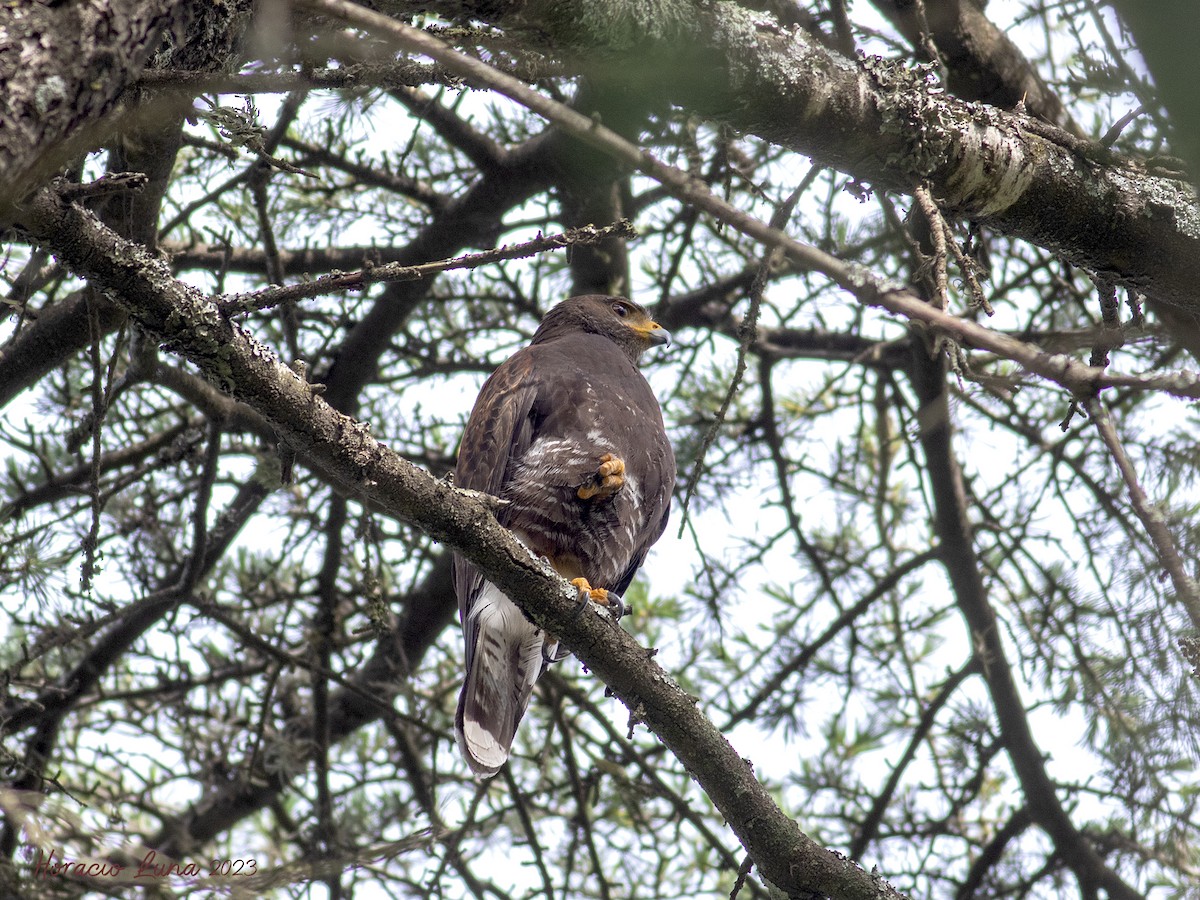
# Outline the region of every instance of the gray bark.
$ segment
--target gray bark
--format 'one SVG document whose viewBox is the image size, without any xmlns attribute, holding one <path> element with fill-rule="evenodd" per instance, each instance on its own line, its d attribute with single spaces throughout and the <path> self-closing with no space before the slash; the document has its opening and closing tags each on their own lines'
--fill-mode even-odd
<svg viewBox="0 0 1200 900">
<path fill-rule="evenodd" d="M 1193 187 L 1176 173 L 1160 172 L 1029 117 L 955 99 L 938 90 L 924 74 L 878 58 L 848 61 L 804 33 L 732 3 L 665 0 L 654 4 L 614 0 L 584 4 L 554 0 L 529 0 L 521 3 L 476 5 L 478 14 L 542 42 L 550 50 L 633 90 L 652 91 L 664 101 L 802 153 L 883 189 L 908 192 L 924 181 L 950 212 L 1062 254 L 1070 262 L 1185 311 L 1200 314 L 1195 285 L 1200 282 L 1200 212 Z"/>
<path fill-rule="evenodd" d="M 5 86 L 0 96 L 0 222 L 11 216 L 12 207 L 76 155 L 99 145 L 106 117 L 112 111 L 128 81 L 140 73 L 168 29 L 183 26 L 187 5 L 174 0 L 111 0 L 105 3 L 72 3 L 47 6 L 37 3 L 6 4 L 0 19 L 0 83 Z"/>
</svg>

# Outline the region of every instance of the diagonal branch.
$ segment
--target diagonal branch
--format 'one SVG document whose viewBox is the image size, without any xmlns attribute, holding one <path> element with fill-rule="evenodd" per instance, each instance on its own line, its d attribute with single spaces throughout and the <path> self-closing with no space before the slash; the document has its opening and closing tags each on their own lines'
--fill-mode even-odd
<svg viewBox="0 0 1200 900">
<path fill-rule="evenodd" d="M 1187 564 L 1180 553 L 1164 514 L 1152 504 L 1138 480 L 1137 474 L 1124 448 L 1108 410 L 1097 396 L 1086 401 L 1085 407 L 1102 440 L 1112 456 L 1129 493 L 1131 506 L 1142 523 L 1156 550 L 1163 567 L 1170 576 L 1178 599 L 1184 607 L 1194 628 L 1200 632 L 1200 584 L 1189 574 Z"/>
</svg>

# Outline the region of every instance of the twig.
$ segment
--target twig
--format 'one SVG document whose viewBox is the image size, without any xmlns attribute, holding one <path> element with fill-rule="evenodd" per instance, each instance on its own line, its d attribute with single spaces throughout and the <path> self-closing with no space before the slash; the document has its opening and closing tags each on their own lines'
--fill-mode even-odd
<svg viewBox="0 0 1200 900">
<path fill-rule="evenodd" d="M 1101 138 L 1099 142 L 1102 146 L 1111 148 L 1118 138 L 1123 130 L 1134 120 L 1146 111 L 1144 105 L 1140 105 L 1135 108 L 1123 116 L 1107 130 Z"/>
<path fill-rule="evenodd" d="M 600 228 L 590 225 L 547 236 L 540 235 L 532 240 L 487 251 L 411 266 L 393 263 L 369 267 L 349 273 L 335 272 L 304 283 L 279 287 L 274 286 L 255 292 L 230 295 L 216 299 L 220 313 L 229 316 L 254 310 L 263 310 L 286 302 L 349 290 L 360 290 L 374 283 L 418 280 L 447 270 L 473 268 L 504 260 L 528 257 L 546 251 L 579 244 L 591 245 L 611 237 L 627 239 L 636 236 L 636 231 L 627 220 L 622 219 L 614 224 Z"/>
<path fill-rule="evenodd" d="M 148 176 L 141 172 L 117 172 L 104 175 L 90 182 L 76 184 L 72 183 L 62 186 L 59 192 L 65 197 L 72 200 L 93 200 L 114 193 L 126 191 L 134 192 L 143 190 L 148 182 Z"/>
<path fill-rule="evenodd" d="M 729 900 L 736 900 L 742 889 L 753 867 L 753 859 L 747 854 L 738 870 L 735 882 L 729 896 Z"/>
<path fill-rule="evenodd" d="M 919 25 L 920 43 L 921 48 L 937 68 L 940 81 L 944 86 L 949 80 L 949 71 L 941 56 L 933 36 L 928 20 L 923 0 L 915 0 L 914 7 Z"/>
<path fill-rule="evenodd" d="M 1164 568 L 1170 577 L 1178 598 L 1185 608 L 1194 628 L 1200 631 L 1200 586 L 1189 573 L 1162 511 L 1151 503 L 1139 482 L 1131 461 L 1126 453 L 1107 409 L 1097 396 L 1085 401 L 1085 406 L 1100 436 L 1113 458 L 1128 490 L 1132 507 L 1145 528 Z"/>
<path fill-rule="evenodd" d="M 180 70 L 146 70 L 133 86 L 160 90 L 181 89 L 191 95 L 198 93 L 241 94 L 280 93 L 302 88 L 327 89 L 349 89 L 373 87 L 392 88 L 404 86 L 414 87 L 432 83 L 455 87 L 460 85 L 460 81 L 437 67 L 408 62 L 392 64 L 358 64 L 335 69 L 317 68 L 304 71 L 260 72 L 235 74 Z"/>
<path fill-rule="evenodd" d="M 1101 314 L 1103 330 L 1096 343 L 1089 358 L 1089 366 L 1104 368 L 1109 364 L 1109 351 L 1122 345 L 1124 341 L 1120 319 L 1120 303 L 1117 297 L 1117 285 L 1096 275 L 1093 280 L 1097 289 Z"/>
<path fill-rule="evenodd" d="M 222 422 L 214 419 L 208 422 L 203 463 L 199 480 L 193 489 L 195 504 L 192 514 L 192 547 L 175 590 L 180 597 L 195 590 L 206 568 L 208 536 L 208 513 L 221 461 Z"/>
<path fill-rule="evenodd" d="M 781 261 L 782 254 L 779 248 L 771 247 L 764 255 L 755 273 L 750 290 L 750 304 L 747 314 L 738 327 L 739 344 L 736 368 L 720 407 L 701 444 L 696 461 L 689 477 L 681 506 L 681 520 L 678 535 L 682 536 L 691 499 L 702 474 L 706 453 L 715 441 L 734 399 L 739 392 L 746 369 L 748 355 L 757 340 L 757 325 L 762 297 L 772 266 Z M 770 226 L 781 230 L 790 217 L 799 199 L 822 169 L 814 165 L 790 196 L 775 209 Z"/>
<path fill-rule="evenodd" d="M 935 252 L 932 260 L 934 289 L 933 306 L 944 311 L 948 309 L 947 247 L 945 222 L 941 212 L 927 184 L 920 184 L 914 190 L 914 197 L 929 226 L 929 237 Z"/>
<path fill-rule="evenodd" d="M 981 268 L 978 262 L 960 246 L 949 223 L 943 219 L 943 226 L 946 236 L 946 241 L 958 264 L 963 278 L 963 283 L 971 297 L 971 302 L 983 310 L 986 315 L 993 316 L 995 312 L 982 287 L 977 273 Z"/>
</svg>

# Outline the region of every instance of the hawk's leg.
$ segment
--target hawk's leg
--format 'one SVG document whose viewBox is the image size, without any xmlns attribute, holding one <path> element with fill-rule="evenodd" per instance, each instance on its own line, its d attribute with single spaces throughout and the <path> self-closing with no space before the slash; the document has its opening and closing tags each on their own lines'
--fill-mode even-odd
<svg viewBox="0 0 1200 900">
<path fill-rule="evenodd" d="M 576 587 L 581 602 L 576 614 L 582 613 L 588 602 L 607 608 L 611 611 L 616 620 L 622 618 L 626 611 L 625 605 L 621 597 L 617 593 L 603 589 L 592 588 L 587 579 L 582 577 L 571 580 L 571 584 Z"/>
<path fill-rule="evenodd" d="M 605 453 L 600 459 L 596 472 L 590 479 L 578 488 L 577 495 L 581 500 L 606 499 L 623 486 L 624 480 L 625 465 L 623 460 L 611 453 Z"/>
</svg>

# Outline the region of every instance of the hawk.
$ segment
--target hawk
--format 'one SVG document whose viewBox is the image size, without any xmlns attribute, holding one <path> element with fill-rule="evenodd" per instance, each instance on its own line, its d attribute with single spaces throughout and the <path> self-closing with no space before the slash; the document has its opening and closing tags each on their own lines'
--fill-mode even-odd
<svg viewBox="0 0 1200 900">
<path fill-rule="evenodd" d="M 620 597 L 666 526 L 676 470 L 659 406 L 637 363 L 648 347 L 669 344 L 670 336 L 643 308 L 623 297 L 590 295 L 569 298 L 548 311 L 528 345 L 502 364 L 485 382 L 467 423 L 459 451 L 455 480 L 458 487 L 486 492 L 505 500 L 497 514 L 498 521 L 578 589 L 582 600 L 623 610 Z M 477 776 L 493 776 L 507 759 L 516 729 L 527 707 L 537 678 L 560 656 L 557 641 L 527 620 L 518 607 L 463 559 L 455 556 L 454 581 L 465 642 L 466 674 L 456 713 L 456 738 L 466 760 Z"/>
</svg>

